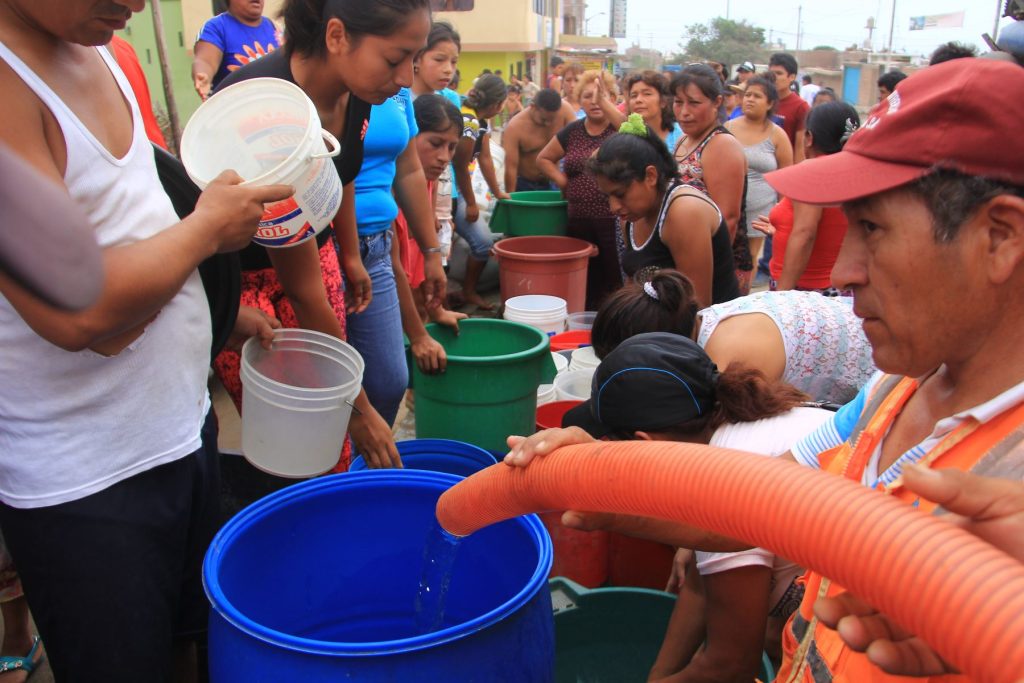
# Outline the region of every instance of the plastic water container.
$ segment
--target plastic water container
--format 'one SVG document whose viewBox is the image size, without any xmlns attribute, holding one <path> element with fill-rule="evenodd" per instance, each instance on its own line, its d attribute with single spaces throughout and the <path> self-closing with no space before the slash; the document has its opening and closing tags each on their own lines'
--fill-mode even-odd
<svg viewBox="0 0 1024 683">
<path fill-rule="evenodd" d="M 565 235 L 567 228 L 567 202 L 559 190 L 547 191 L 530 191 L 512 192 L 509 199 L 498 200 L 493 214 L 490 220 L 490 228 L 492 232 L 503 233 L 509 236 L 554 235 Z"/>
<path fill-rule="evenodd" d="M 595 370 L 601 364 L 592 346 L 586 346 L 573 350 L 569 366 L 569 370 Z"/>
<path fill-rule="evenodd" d="M 556 334 L 564 331 L 567 312 L 565 300 L 559 297 L 547 295 L 524 295 L 511 298 L 505 302 L 504 319 L 530 325 L 550 335 Z"/>
<path fill-rule="evenodd" d="M 556 648 L 556 682 L 561 683 L 576 683 L 580 681 L 643 681 L 654 664 L 676 601 L 676 596 L 662 591 L 630 588 L 600 588 L 590 591 L 567 579 L 554 579 L 549 583 L 555 616 Z M 767 656 L 763 656 L 760 670 L 756 674 L 761 681 L 773 681 L 775 673 Z"/>
<path fill-rule="evenodd" d="M 586 330 L 592 330 L 594 320 L 598 312 L 594 311 L 582 311 L 580 312 L 570 313 L 567 318 L 567 331 Z"/>
<path fill-rule="evenodd" d="M 559 353 L 552 351 L 552 358 L 555 365 L 556 373 L 561 373 L 568 370 L 569 363 L 569 359 Z"/>
<path fill-rule="evenodd" d="M 435 323 L 427 325 L 427 332 L 443 346 L 449 359 L 445 373 L 430 375 L 422 373 L 417 366 L 413 368 L 413 384 L 416 394 L 415 418 L 417 438 L 443 438 L 464 441 L 494 452 L 507 452 L 507 437 L 514 434 L 525 435 L 532 432 L 535 419 L 538 385 L 552 382 L 556 374 L 547 335 L 532 326 L 505 320 L 485 319 L 461 320 L 459 333 Z"/>
<path fill-rule="evenodd" d="M 342 186 L 332 158 L 340 153 L 340 143 L 328 132 L 323 130 L 314 104 L 297 85 L 277 78 L 256 78 L 234 84 L 212 96 L 198 108 L 186 126 L 182 136 L 181 157 L 188 174 L 200 188 L 204 188 L 223 171 L 233 169 L 250 185 L 289 184 L 297 191 L 291 198 L 267 205 L 253 241 L 267 247 L 293 246 L 312 238 L 330 224 L 341 205 Z"/>
<path fill-rule="evenodd" d="M 557 400 L 557 393 L 554 384 L 543 384 L 538 387 L 537 394 L 537 406 L 548 404 Z"/>
<path fill-rule="evenodd" d="M 258 500 L 227 523 L 211 543 L 203 569 L 204 588 L 212 606 L 209 627 L 209 672 L 213 683 L 376 681 L 430 682 L 443 681 L 507 681 L 511 683 L 551 683 L 555 665 L 551 599 L 546 580 L 551 564 L 551 541 L 535 515 L 516 518 L 481 530 L 463 539 L 456 555 L 441 630 L 422 634 L 416 628 L 414 605 L 424 561 L 425 542 L 436 523 L 435 506 L 441 493 L 461 480 L 458 476 L 433 471 L 348 472 L 299 483 Z"/>
<path fill-rule="evenodd" d="M 554 335 L 551 339 L 551 347 L 553 352 L 568 351 L 574 350 L 582 346 L 587 346 L 591 344 L 591 330 L 573 330 Z"/>
<path fill-rule="evenodd" d="M 497 459 L 488 451 L 465 442 L 443 439 L 415 439 L 396 442 L 396 447 L 402 459 L 404 470 L 379 469 L 369 470 L 365 461 L 360 455 L 354 458 L 349 468 L 348 472 L 361 471 L 384 472 L 424 470 L 452 474 L 462 477 L 466 477 L 492 465 L 497 464 Z"/>
<path fill-rule="evenodd" d="M 243 387 L 242 445 L 245 458 L 260 470 L 283 477 L 311 477 L 329 471 L 339 459 L 352 410 L 351 403 L 359 393 L 364 369 L 363 359 L 354 348 L 332 336 L 305 329 L 278 329 L 275 333 L 271 350 L 264 349 L 258 338 L 249 339 L 242 348 L 240 374 Z"/>
<path fill-rule="evenodd" d="M 500 266 L 500 283 L 502 300 L 507 300 L 521 295 L 542 294 L 557 296 L 566 300 L 568 312 L 582 311 L 585 307 L 588 265 L 591 258 L 598 254 L 597 247 L 590 242 L 576 238 L 553 236 L 536 236 L 532 237 L 511 237 L 495 242 L 493 253 Z"/>
<path fill-rule="evenodd" d="M 591 383 L 594 372 L 593 368 L 592 369 L 571 370 L 557 376 L 554 381 L 558 401 L 584 401 L 589 399 L 591 395 Z"/>
<path fill-rule="evenodd" d="M 564 415 L 573 408 L 580 405 L 581 401 L 577 400 L 557 400 L 538 407 L 536 419 L 536 427 L 538 431 L 546 429 L 561 428 Z"/>
</svg>

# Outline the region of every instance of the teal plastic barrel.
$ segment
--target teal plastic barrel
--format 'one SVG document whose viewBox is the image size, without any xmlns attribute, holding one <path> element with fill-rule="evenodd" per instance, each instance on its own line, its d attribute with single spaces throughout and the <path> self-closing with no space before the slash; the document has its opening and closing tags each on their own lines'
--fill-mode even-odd
<svg viewBox="0 0 1024 683">
<path fill-rule="evenodd" d="M 592 683 L 617 683 L 621 681 L 645 681 L 655 661 L 676 601 L 676 596 L 666 592 L 637 588 L 607 588 L 589 589 L 559 576 L 549 582 L 555 614 L 556 662 L 556 683 L 576 683 L 583 680 Z M 765 683 L 774 679 L 774 671 L 768 658 L 763 655 L 758 678 Z"/>
<path fill-rule="evenodd" d="M 413 387 L 415 391 L 416 439 L 435 438 L 463 441 L 491 451 L 507 451 L 506 439 L 509 434 L 529 435 L 535 431 L 538 385 L 553 382 L 556 371 L 549 349 L 548 337 L 536 328 L 521 323 L 492 319 L 461 320 L 457 336 L 449 327 L 433 324 L 427 326 L 428 333 L 443 346 L 448 358 L 446 372 L 434 375 L 425 374 L 416 366 L 413 370 Z"/>
<path fill-rule="evenodd" d="M 424 471 L 363 471 L 323 477 L 291 486 L 250 505 L 224 526 L 210 546 L 204 567 L 204 585 L 212 605 L 208 646 L 212 683 L 254 683 L 363 681 L 551 683 L 554 669 L 553 617 L 546 578 L 552 562 L 550 539 L 535 515 L 505 521 L 464 538 L 456 554 L 441 629 L 423 635 L 416 627 L 415 603 L 428 535 L 436 527 L 435 506 L 439 495 L 462 479 L 454 475 Z"/>
<path fill-rule="evenodd" d="M 563 236 L 567 234 L 567 204 L 560 191 L 530 191 L 512 192 L 509 199 L 498 201 L 490 221 L 491 232 L 504 233 L 507 237 L 524 236 Z"/>
</svg>

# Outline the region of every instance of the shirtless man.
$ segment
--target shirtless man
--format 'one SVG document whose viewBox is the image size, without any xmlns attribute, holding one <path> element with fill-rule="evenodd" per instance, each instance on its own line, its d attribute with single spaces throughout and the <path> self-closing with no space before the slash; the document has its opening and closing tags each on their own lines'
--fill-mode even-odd
<svg viewBox="0 0 1024 683">
<path fill-rule="evenodd" d="M 560 129 L 562 101 L 557 92 L 551 89 L 545 89 L 540 91 L 523 113 L 513 118 L 506 127 L 502 137 L 502 146 L 505 152 L 505 188 L 515 187 L 515 191 L 548 190 L 556 189 L 537 167 L 537 155 Z"/>
<path fill-rule="evenodd" d="M 204 638 L 208 609 L 201 587 L 201 561 L 219 522 L 219 482 L 215 424 L 206 387 L 211 333 L 209 309 L 196 266 L 214 253 L 238 250 L 251 240 L 266 203 L 289 197 L 294 189 L 284 186 L 248 187 L 235 172 L 226 171 L 208 185 L 192 214 L 180 222 L 158 179 L 152 149 L 127 80 L 103 46 L 145 5 L 144 0 L 0 0 L 0 87 L 8 98 L 0 140 L 43 177 L 56 183 L 88 224 L 102 252 L 104 278 L 98 298 L 79 311 L 60 310 L 39 300 L 6 275 L 0 274 L 0 422 L 4 445 L 0 452 L 0 520 L 56 680 L 169 681 L 175 645 Z M 104 651 L 112 654 L 109 666 L 96 664 Z"/>
</svg>

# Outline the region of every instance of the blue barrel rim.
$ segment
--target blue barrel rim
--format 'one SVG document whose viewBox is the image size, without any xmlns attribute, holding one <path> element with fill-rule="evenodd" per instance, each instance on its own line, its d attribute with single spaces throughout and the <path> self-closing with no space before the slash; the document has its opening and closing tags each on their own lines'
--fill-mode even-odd
<svg viewBox="0 0 1024 683">
<path fill-rule="evenodd" d="M 476 365 L 489 365 L 506 364 L 510 362 L 531 358 L 550 350 L 549 335 L 528 324 L 508 320 L 492 318 L 471 318 L 459 321 L 460 333 L 473 327 L 496 326 L 515 326 L 536 334 L 540 341 L 530 348 L 508 354 L 488 356 L 464 356 L 447 353 L 448 364 L 453 363 Z M 426 327 L 428 331 L 432 329 L 448 329 L 437 323 L 429 323 Z M 414 370 L 419 376 L 424 374 L 419 370 L 418 365 L 414 365 Z"/>
<path fill-rule="evenodd" d="M 493 465 L 501 461 L 494 454 L 487 450 L 470 443 L 452 439 L 430 438 L 410 439 L 396 442 L 396 447 L 400 456 L 439 455 L 451 456 L 463 460 L 468 463 Z M 368 471 L 365 461 L 361 455 L 357 455 L 351 461 L 348 472 L 363 471 Z M 413 471 L 420 471 L 415 468 L 407 468 Z"/>
<path fill-rule="evenodd" d="M 359 643 L 343 643 L 303 638 L 275 630 L 257 623 L 242 614 L 226 597 L 214 569 L 228 550 L 235 537 L 251 522 L 265 517 L 277 508 L 320 493 L 325 489 L 358 486 L 362 484 L 373 486 L 389 484 L 402 488 L 413 488 L 416 484 L 439 485 L 441 493 L 464 479 L 456 475 L 423 470 L 394 470 L 386 472 L 365 470 L 360 472 L 335 474 L 292 485 L 271 494 L 251 504 L 226 523 L 216 534 L 204 558 L 202 578 L 204 591 L 211 606 L 224 620 L 247 635 L 269 644 L 315 655 L 364 657 L 371 656 L 384 656 L 426 649 L 465 638 L 511 615 L 528 602 L 541 590 L 547 589 L 547 578 L 553 563 L 553 549 L 551 540 L 538 516 L 533 514 L 515 518 L 539 545 L 539 563 L 525 586 L 503 603 L 493 609 L 465 622 L 427 634 L 394 640 Z"/>
</svg>

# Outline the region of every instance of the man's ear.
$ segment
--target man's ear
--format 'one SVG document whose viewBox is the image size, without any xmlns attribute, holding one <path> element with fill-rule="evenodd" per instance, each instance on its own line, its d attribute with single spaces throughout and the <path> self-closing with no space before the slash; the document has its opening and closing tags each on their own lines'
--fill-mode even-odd
<svg viewBox="0 0 1024 683">
<path fill-rule="evenodd" d="M 980 222 L 976 227 L 983 230 L 989 266 L 989 277 L 993 283 L 1000 284 L 1010 279 L 1021 266 L 1024 256 L 1024 198 L 1004 193 L 985 203 L 970 221 L 971 223 Z"/>
</svg>

